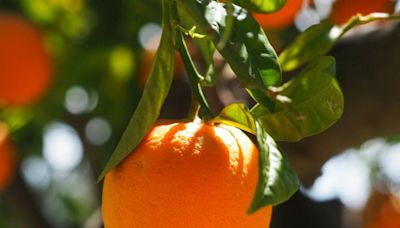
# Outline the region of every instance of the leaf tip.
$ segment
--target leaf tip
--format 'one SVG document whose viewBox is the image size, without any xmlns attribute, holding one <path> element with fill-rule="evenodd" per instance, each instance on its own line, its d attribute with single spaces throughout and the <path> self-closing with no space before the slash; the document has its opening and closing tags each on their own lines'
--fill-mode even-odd
<svg viewBox="0 0 400 228">
<path fill-rule="evenodd" d="M 248 214 L 246 215 L 250 215 L 254 213 L 260 209 L 259 201 L 253 201 L 249 207 L 246 213 Z"/>
<path fill-rule="evenodd" d="M 97 178 L 97 184 L 99 184 L 104 178 L 107 173 L 108 173 L 109 170 L 106 165 L 106 169 L 105 167 L 103 170 Z"/>
</svg>

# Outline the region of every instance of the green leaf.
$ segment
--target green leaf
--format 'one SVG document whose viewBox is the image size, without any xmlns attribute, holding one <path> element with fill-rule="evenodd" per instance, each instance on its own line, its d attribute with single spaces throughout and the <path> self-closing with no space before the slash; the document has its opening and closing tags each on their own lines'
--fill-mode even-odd
<svg viewBox="0 0 400 228">
<path fill-rule="evenodd" d="M 258 12 L 263 13 L 269 13 L 277 11 L 283 7 L 286 3 L 286 0 L 234 0 L 234 4 L 235 3 L 249 10 Z"/>
<path fill-rule="evenodd" d="M 220 3 L 212 2 L 203 9 L 208 24 L 214 31 L 213 37 L 217 37 L 213 41 L 218 50 L 228 63 L 239 79 L 248 89 L 249 92 L 256 101 L 267 107 L 272 107 L 273 103 L 265 92 L 269 86 L 275 86 L 281 84 L 281 71 L 275 51 L 269 42 L 263 30 L 248 11 L 238 6 L 234 5 L 233 18 L 234 16 L 234 25 L 232 34 L 224 46 L 219 46 L 220 37 L 225 31 L 226 22 L 228 13 L 225 5 Z"/>
<path fill-rule="evenodd" d="M 225 46 L 221 47 L 217 45 L 216 46 L 238 77 L 254 86 L 258 84 L 261 88 L 269 86 L 274 86 L 281 83 L 281 70 L 277 60 L 277 56 L 273 48 L 269 42 L 263 30 L 254 19 L 249 12 L 244 9 L 234 5 L 234 10 L 233 14 L 234 18 L 234 23 L 233 32 L 228 42 Z M 214 2 L 207 5 L 205 13 L 209 25 L 219 34 L 223 34 L 225 28 L 226 14 L 225 4 L 216 3 Z"/>
<path fill-rule="evenodd" d="M 252 110 L 253 115 L 258 118 L 268 133 L 276 140 L 291 141 L 296 141 L 308 136 L 320 133 L 335 123 L 341 116 L 343 112 L 344 101 L 342 92 L 335 77 L 332 73 L 335 63 L 334 58 L 330 57 L 322 57 L 302 71 L 299 75 L 283 85 L 280 89 L 280 95 L 289 98 L 292 102 L 277 104 L 273 112 L 260 105 L 256 105 Z"/>
<path fill-rule="evenodd" d="M 253 18 L 247 10 L 235 5 L 233 11 L 234 23 L 233 30 L 227 42 L 220 43 L 221 37 L 224 33 L 228 16 L 228 12 L 225 5 L 214 1 L 208 2 L 202 2 L 178 0 L 181 10 L 192 16 L 196 23 L 202 31 L 207 31 L 208 38 L 212 40 L 217 49 L 225 59 L 245 86 L 249 88 L 256 88 L 260 90 L 264 90 L 269 86 L 275 86 L 281 84 L 281 71 L 276 54 L 273 48 L 270 44 L 263 30 Z"/>
<path fill-rule="evenodd" d="M 198 47 L 207 66 L 206 72 L 204 72 L 204 81 L 202 81 L 202 85 L 207 86 L 211 86 L 215 85 L 216 81 L 215 67 L 213 59 L 213 56 L 215 52 L 215 46 L 210 40 L 202 38 L 198 39 L 198 38 L 193 39 L 193 40 L 197 47 Z M 193 27 L 196 23 L 196 22 L 190 14 L 189 15 L 187 11 L 182 10 L 182 8 L 178 6 L 178 11 L 180 19 L 180 23 L 183 27 L 188 28 L 193 28 Z M 196 27 L 194 32 L 201 34 L 205 34 L 206 32 L 200 28 Z"/>
<path fill-rule="evenodd" d="M 174 30 L 169 23 L 170 18 L 168 6 L 163 0 L 163 29 L 160 44 L 147 81 L 141 98 L 135 111 L 115 150 L 111 156 L 99 178 L 100 181 L 106 173 L 112 169 L 127 156 L 132 152 L 135 147 L 139 144 L 158 117 L 160 110 L 167 95 L 173 78 L 175 53 L 173 38 L 174 34 L 173 33 Z"/>
<path fill-rule="evenodd" d="M 256 134 L 256 128 L 255 123 L 253 117 L 248 109 L 244 104 L 240 103 L 234 103 L 227 106 L 222 110 L 218 116 L 212 119 L 207 121 L 208 122 L 218 123 L 222 123 L 239 128 L 250 133 L 255 134 Z"/>
<path fill-rule="evenodd" d="M 330 56 L 323 56 L 312 62 L 307 65 L 307 66 L 303 71 L 303 72 L 314 71 L 320 71 L 331 75 L 334 76 L 336 75 L 336 62 L 334 57 Z"/>
<path fill-rule="evenodd" d="M 193 1 L 177 0 L 180 14 L 191 15 L 194 24 L 188 27 L 198 26 L 200 31 L 205 31 L 208 39 L 212 41 L 217 49 L 225 59 L 242 83 L 248 90 L 254 99 L 266 107 L 273 108 L 273 103 L 270 98 L 266 95 L 266 91 L 269 86 L 276 86 L 281 84 L 281 70 L 278 62 L 276 53 L 270 44 L 263 30 L 246 10 L 233 4 L 233 13 L 230 14 L 225 5 L 214 1 Z M 233 15 L 234 21 L 233 31 L 229 33 L 225 32 L 227 18 L 230 19 Z M 222 36 L 230 33 L 229 39 L 225 42 L 221 42 Z"/>
<path fill-rule="evenodd" d="M 215 46 L 210 41 L 203 39 L 196 39 L 195 42 L 199 48 L 200 52 L 201 52 L 207 67 L 206 71 L 204 75 L 204 80 L 201 85 L 208 86 L 214 86 L 216 83 L 216 76 L 215 67 L 213 59 L 213 56 L 215 52 Z"/>
<path fill-rule="evenodd" d="M 275 102 L 270 99 L 271 98 L 267 96 L 264 91 L 261 90 L 256 88 L 250 88 L 252 89 L 247 89 L 247 91 L 252 98 L 265 108 L 271 111 L 274 110 L 275 104 Z"/>
<path fill-rule="evenodd" d="M 298 36 L 279 56 L 279 61 L 284 71 L 291 71 L 301 66 L 306 63 L 326 54 L 344 34 L 356 26 L 378 20 L 400 19 L 400 15 L 392 15 L 384 13 L 372 13 L 365 16 L 361 15 L 355 15 L 346 23 L 342 26 L 337 26 L 326 22 L 314 25 L 309 28 Z"/>
<path fill-rule="evenodd" d="M 272 205 L 276 205 L 287 200 L 299 189 L 300 183 L 295 172 L 284 155 L 279 151 L 277 146 L 273 139 L 266 132 L 258 121 L 256 120 L 256 125 L 257 137 L 259 152 L 259 175 L 258 184 L 255 191 L 254 197 L 248 210 L 249 215 L 250 214 L 255 212 L 263 206 Z"/>
<path fill-rule="evenodd" d="M 332 24 L 327 22 L 315 25 L 314 25 L 309 28 L 298 36 L 279 56 L 279 61 L 281 65 L 283 70 L 288 71 L 293 70 L 297 68 L 305 63 L 325 54 L 333 46 L 336 41 L 340 36 L 340 28 Z"/>
</svg>

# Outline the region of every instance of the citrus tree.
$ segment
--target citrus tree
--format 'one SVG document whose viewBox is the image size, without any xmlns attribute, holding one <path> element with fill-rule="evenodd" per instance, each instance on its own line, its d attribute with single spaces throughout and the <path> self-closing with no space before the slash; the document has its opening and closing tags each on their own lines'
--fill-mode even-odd
<svg viewBox="0 0 400 228">
<path fill-rule="evenodd" d="M 127 226 L 156 226 L 166 221 L 181 227 L 188 221 L 197 226 L 208 222 L 212 228 L 223 222 L 229 227 L 241 227 L 245 224 L 251 224 L 255 227 L 269 224 L 266 208 L 287 201 L 298 189 L 300 184 L 296 174 L 275 141 L 296 141 L 320 133 L 335 123 L 342 115 L 344 104 L 343 95 L 335 76 L 335 58 L 325 55 L 339 39 L 354 26 L 376 20 L 399 18 L 385 13 L 377 13 L 364 16 L 356 15 L 340 26 L 326 21 L 311 27 L 301 34 L 285 49 L 278 56 L 260 25 L 253 17 L 253 13 L 271 13 L 284 7 L 286 1 L 226 1 L 222 2 L 210 0 L 200 1 L 162 0 L 162 33 L 161 40 L 139 103 L 127 127 L 99 179 L 105 178 L 103 197 L 103 214 L 106 226 L 112 227 Z M 255 102 L 250 107 L 243 103 L 233 103 L 225 107 L 218 113 L 211 109 L 203 92 L 204 88 L 215 86 L 219 76 L 212 58 L 218 52 L 231 68 L 243 88 Z M 180 54 L 189 79 L 192 103 L 186 119 L 156 123 L 162 106 L 170 88 L 174 72 L 175 50 Z M 206 65 L 203 70 L 195 65 L 187 45 L 188 42 L 196 44 Z M 257 137 L 257 156 L 249 152 L 247 144 L 252 144 L 244 133 L 237 133 L 237 128 Z M 253 157 L 257 157 L 257 169 L 252 169 L 246 162 L 252 163 Z M 230 172 L 220 175 L 222 167 L 231 168 Z M 238 182 L 234 177 L 242 172 L 246 173 Z M 285 73 L 290 71 L 295 75 L 284 80 Z M 257 173 L 257 182 L 252 186 L 253 172 Z M 159 221 L 154 218 L 154 213 L 163 217 Z M 238 162 L 241 169 L 231 169 Z M 261 223 L 257 218 L 260 214 L 264 215 Z M 222 206 L 220 210 L 214 211 L 210 209 Z M 126 214 L 131 213 L 135 214 L 133 219 Z M 251 198 L 246 196 L 251 189 Z M 239 207 L 238 211 L 228 208 Z M 233 199 L 226 195 L 235 195 Z"/>
<path fill-rule="evenodd" d="M 395 90 L 377 97 L 365 95 L 375 88 L 358 89 L 348 85 L 359 79 L 342 80 L 346 74 L 336 78 L 336 63 L 329 50 L 354 26 L 378 20 L 395 19 L 399 16 L 387 14 L 393 11 L 394 2 L 389 0 L 335 1 L 331 14 L 327 13 L 311 26 L 298 26 L 305 12 L 315 12 L 323 1 L 293 0 L 141 0 L 96 1 L 80 0 L 6 0 L 0 2 L 0 227 L 102 227 L 103 219 L 106 227 L 204 227 L 269 227 L 273 207 L 286 201 L 299 189 L 300 181 L 307 187 L 315 173 L 331 151 L 338 152 L 363 137 L 365 119 L 354 121 L 346 116 L 355 116 L 385 109 L 385 119 L 396 119 L 396 83 L 381 85 L 364 75 L 377 90 Z M 373 57 L 383 59 L 368 66 L 365 71 L 372 68 L 387 76 L 381 64 L 389 46 L 382 45 L 373 52 L 365 54 L 353 49 L 338 57 L 338 73 L 357 74 L 343 69 L 342 63 L 353 66 L 353 53 L 365 56 L 367 63 Z M 294 144 L 296 151 L 284 151 L 285 142 L 295 142 L 320 133 L 332 126 L 339 118 L 343 118 L 332 130 L 345 126 L 348 134 L 324 134 Z M 344 102 L 343 92 L 349 98 L 356 93 L 364 102 L 353 104 L 354 99 L 346 99 L 348 109 L 343 116 Z M 326 156 L 303 156 L 302 148 Z M 104 177 L 104 185 L 96 184 L 96 180 Z M 280 211 L 276 210 L 274 221 L 278 220 Z M 357 109 L 365 104 L 370 105 L 368 109 Z M 382 105 L 373 107 L 372 101 Z M 399 127 L 391 122 L 391 129 Z M 358 130 L 349 129 L 357 124 Z M 326 146 L 331 140 L 335 145 Z M 297 175 L 288 159 L 296 169 Z"/>
</svg>

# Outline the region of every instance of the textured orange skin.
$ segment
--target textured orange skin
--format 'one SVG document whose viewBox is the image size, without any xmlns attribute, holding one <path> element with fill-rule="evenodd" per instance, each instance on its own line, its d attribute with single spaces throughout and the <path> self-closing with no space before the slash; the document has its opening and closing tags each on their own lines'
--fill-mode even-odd
<svg viewBox="0 0 400 228">
<path fill-rule="evenodd" d="M 196 227 L 219 228 L 223 227 L 236 228 L 254 228 L 269 227 L 272 209 L 269 205 L 249 216 L 246 213 L 252 199 L 258 179 L 258 152 L 256 147 L 244 133 L 237 129 L 222 125 L 214 126 L 197 123 L 182 123 L 168 124 L 164 122 L 154 127 L 138 147 L 118 166 L 106 175 L 103 190 L 103 200 L 102 210 L 105 228 L 130 227 L 144 228 L 161 227 L 172 227 L 177 228 Z"/>
<path fill-rule="evenodd" d="M 301 9 L 303 4 L 303 0 L 287 0 L 287 1 L 283 8 L 276 12 L 268 14 L 260 14 L 256 13 L 253 15 L 256 20 L 263 28 L 268 29 L 281 29 L 289 26 L 293 24 L 296 15 L 300 10 Z"/>
<path fill-rule="evenodd" d="M 11 105 L 23 105 L 32 103 L 40 99 L 49 86 L 51 71 L 51 65 L 49 56 L 45 49 L 40 33 L 34 27 L 34 26 L 24 19 L 14 14 L 8 13 L 0 12 L 0 104 Z"/>
<path fill-rule="evenodd" d="M 331 18 L 332 22 L 336 24 L 342 24 L 346 22 L 354 15 L 358 13 L 365 15 L 370 13 L 377 12 L 386 12 L 388 13 L 393 12 L 394 6 L 394 1 L 390 0 L 336 0 L 333 6 Z"/>
<path fill-rule="evenodd" d="M 14 163 L 15 161 L 13 152 L 13 148 L 10 142 L 7 137 L 8 132 L 4 124 L 0 123 L 0 192 L 2 192 L 6 187 L 10 181 L 12 177 L 14 169 L 15 164 Z"/>
</svg>

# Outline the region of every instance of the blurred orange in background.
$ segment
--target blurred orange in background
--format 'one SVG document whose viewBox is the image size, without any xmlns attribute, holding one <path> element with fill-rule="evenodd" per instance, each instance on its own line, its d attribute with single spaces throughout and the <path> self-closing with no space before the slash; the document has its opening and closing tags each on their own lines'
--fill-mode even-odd
<svg viewBox="0 0 400 228">
<path fill-rule="evenodd" d="M 287 1 L 283 8 L 282 8 L 276 12 L 268 14 L 262 14 L 256 13 L 253 15 L 254 17 L 263 28 L 268 29 L 282 29 L 291 25 L 292 25 L 297 14 L 301 9 L 303 4 L 303 0 L 287 0 Z"/>
<path fill-rule="evenodd" d="M 5 105 L 23 105 L 30 104 L 39 100 L 44 94 L 49 86 L 51 78 L 51 62 L 50 57 L 44 45 L 42 37 L 39 31 L 29 22 L 20 16 L 7 12 L 0 12 L 0 104 Z"/>
<path fill-rule="evenodd" d="M 7 128 L 4 123 L 0 123 L 0 192 L 2 192 L 7 186 L 11 179 L 12 178 L 15 165 L 15 158 L 14 149 L 11 143 L 8 138 L 8 132 Z"/>
<path fill-rule="evenodd" d="M 370 198 L 368 202 L 364 211 L 364 228 L 396 228 L 400 227 L 400 199 L 397 197 L 391 194 L 376 192 L 374 192 Z"/>
<path fill-rule="evenodd" d="M 363 15 L 375 12 L 384 12 L 389 13 L 393 12 L 394 8 L 395 2 L 391 0 L 336 0 L 333 6 L 331 17 L 332 21 L 337 24 L 343 24 L 354 15 L 358 13 L 363 14 Z"/>
</svg>

